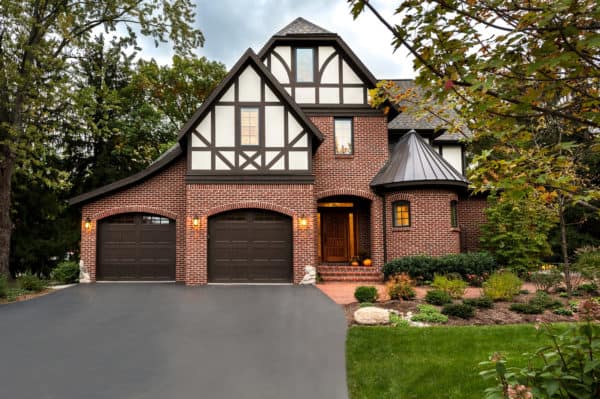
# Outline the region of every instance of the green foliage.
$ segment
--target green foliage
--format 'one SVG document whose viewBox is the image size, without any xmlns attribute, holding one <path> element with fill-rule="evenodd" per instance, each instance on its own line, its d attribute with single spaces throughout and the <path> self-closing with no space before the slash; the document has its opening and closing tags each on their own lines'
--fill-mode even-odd
<svg viewBox="0 0 600 399">
<path fill-rule="evenodd" d="M 405 300 L 410 300 L 415 298 L 416 293 L 413 287 L 413 282 L 410 278 L 406 273 L 403 273 L 398 275 L 392 276 L 386 284 L 386 289 L 388 294 L 391 299 L 396 300 L 400 299 Z"/>
<path fill-rule="evenodd" d="M 499 271 L 490 276 L 490 278 L 484 283 L 483 288 L 484 295 L 494 301 L 506 301 L 510 300 L 519 293 L 523 282 L 513 273 L 508 271 Z"/>
<path fill-rule="evenodd" d="M 535 285 L 537 290 L 541 290 L 545 292 L 549 292 L 552 290 L 557 288 L 563 280 L 562 274 L 557 270 L 549 270 L 547 271 L 541 271 L 535 272 L 530 275 L 530 279 Z"/>
<path fill-rule="evenodd" d="M 441 313 L 448 316 L 452 316 L 467 319 L 473 318 L 475 314 L 475 308 L 467 304 L 453 303 L 451 304 L 447 304 L 443 306 Z"/>
<path fill-rule="evenodd" d="M 360 286 L 355 289 L 354 296 L 360 303 L 368 302 L 375 303 L 378 297 L 378 292 L 376 287 L 372 286 Z"/>
<path fill-rule="evenodd" d="M 420 313 L 414 314 L 411 318 L 411 320 L 420 322 L 431 323 L 435 323 L 442 324 L 448 322 L 448 316 L 441 314 L 439 310 L 433 306 L 429 305 L 416 305 Z"/>
<path fill-rule="evenodd" d="M 390 322 L 393 326 L 398 327 L 409 327 L 410 325 L 409 321 L 403 318 L 395 313 L 391 312 L 393 313 L 390 313 Z"/>
<path fill-rule="evenodd" d="M 518 390 L 523 392 L 520 397 L 557 399 L 562 398 L 597 398 L 600 391 L 600 325 L 588 319 L 583 323 L 573 324 L 564 332 L 550 325 L 543 325 L 542 332 L 550 339 L 551 345 L 542 346 L 534 353 L 529 355 L 530 359 L 529 365 L 523 368 L 515 367 L 507 367 L 505 358 L 497 353 L 489 361 L 479 364 L 489 369 L 480 373 L 484 378 L 495 381 L 496 386 L 486 389 L 486 398 L 515 398 L 514 392 Z"/>
<path fill-rule="evenodd" d="M 403 273 L 407 273 L 411 278 L 419 282 L 429 281 L 433 280 L 435 274 L 445 274 L 454 273 L 459 274 L 462 278 L 467 280 L 472 279 L 476 276 L 484 276 L 491 273 L 497 269 L 497 264 L 494 258 L 487 252 L 472 252 L 474 253 L 453 254 L 440 257 L 424 256 L 425 255 L 413 256 L 409 256 L 395 259 L 385 264 L 383 268 L 384 277 L 387 279 L 391 276 Z"/>
<path fill-rule="evenodd" d="M 584 247 L 580 248 L 576 251 L 577 255 L 577 260 L 574 266 L 575 270 L 580 272 L 588 279 L 597 285 L 600 285 L 600 248 L 589 246 L 591 247 Z"/>
<path fill-rule="evenodd" d="M 589 295 L 596 295 L 598 292 L 598 286 L 594 283 L 584 283 L 586 284 L 581 284 L 577 287 L 577 291 L 585 293 Z"/>
<path fill-rule="evenodd" d="M 529 304 L 534 305 L 532 306 L 537 306 L 543 309 L 554 309 L 562 307 L 563 303 L 559 301 L 554 299 L 549 295 L 545 292 L 541 291 L 537 291 L 534 297 L 529 300 Z"/>
<path fill-rule="evenodd" d="M 30 291 L 37 292 L 43 291 L 47 286 L 47 282 L 41 279 L 37 276 L 28 272 L 16 278 L 20 288 L 24 290 Z"/>
<path fill-rule="evenodd" d="M 426 302 L 433 305 L 441 306 L 448 303 L 452 303 L 452 298 L 447 292 L 440 290 L 430 290 L 426 292 L 425 300 Z"/>
<path fill-rule="evenodd" d="M 459 277 L 461 276 L 456 277 L 451 275 L 445 276 L 435 274 L 432 286 L 438 290 L 444 291 L 449 294 L 451 298 L 456 299 L 460 299 L 464 295 L 467 285 L 468 284 Z"/>
<path fill-rule="evenodd" d="M 51 278 L 56 281 L 67 284 L 75 283 L 79 281 L 79 275 L 80 269 L 78 263 L 73 261 L 63 261 L 57 265 L 57 267 L 53 270 L 51 274 Z"/>
<path fill-rule="evenodd" d="M 1 274 L 0 275 L 0 298 L 6 298 L 6 297 L 8 294 L 8 290 L 9 290 L 7 278 L 5 275 Z"/>
<path fill-rule="evenodd" d="M 500 196 L 489 196 L 486 211 L 487 222 L 482 227 L 482 246 L 492 252 L 500 264 L 508 266 L 519 275 L 523 275 L 532 268 L 540 264 L 542 257 L 551 254 L 550 247 L 548 243 L 548 233 L 555 223 L 554 217 L 545 207 L 527 197 L 514 199 Z"/>
<path fill-rule="evenodd" d="M 570 309 L 564 307 L 560 307 L 553 310 L 553 313 L 558 315 L 567 316 L 571 316 L 573 315 L 573 311 Z"/>
<path fill-rule="evenodd" d="M 362 308 L 366 307 L 370 307 L 374 306 L 374 303 L 370 302 L 363 302 L 359 304 L 359 307 Z"/>
<path fill-rule="evenodd" d="M 465 305 L 469 305 L 477 308 L 488 309 L 493 308 L 494 304 L 493 300 L 491 298 L 487 297 L 483 296 L 485 297 L 474 298 L 464 299 L 463 302 Z"/>
<path fill-rule="evenodd" d="M 540 314 L 544 312 L 544 308 L 534 305 L 530 303 L 515 303 L 511 304 L 509 309 L 512 311 L 523 314 Z"/>
</svg>

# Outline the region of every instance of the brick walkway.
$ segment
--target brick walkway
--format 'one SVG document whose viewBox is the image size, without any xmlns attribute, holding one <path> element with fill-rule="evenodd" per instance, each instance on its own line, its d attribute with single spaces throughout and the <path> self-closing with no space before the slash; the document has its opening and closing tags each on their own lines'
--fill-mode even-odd
<svg viewBox="0 0 600 399">
<path fill-rule="evenodd" d="M 384 301 L 389 299 L 386 292 L 384 284 L 380 284 L 367 282 L 366 283 L 356 282 L 326 282 L 315 285 L 335 302 L 342 305 L 349 304 L 355 302 L 354 293 L 356 287 L 363 285 L 371 285 L 377 287 L 379 294 L 379 301 Z M 481 296 L 481 288 L 468 287 L 464 296 L 466 298 L 472 298 Z M 431 288 L 425 287 L 414 287 L 418 298 L 424 298 L 426 293 Z M 535 286 L 530 283 L 525 283 L 522 288 L 534 292 L 536 291 Z"/>
</svg>

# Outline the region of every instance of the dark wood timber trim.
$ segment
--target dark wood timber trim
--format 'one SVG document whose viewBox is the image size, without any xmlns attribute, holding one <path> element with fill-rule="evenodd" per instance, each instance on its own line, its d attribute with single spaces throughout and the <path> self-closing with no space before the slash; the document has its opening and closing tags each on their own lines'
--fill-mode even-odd
<svg viewBox="0 0 600 399">
<path fill-rule="evenodd" d="M 295 184 L 306 183 L 310 184 L 314 183 L 315 178 L 314 175 L 299 174 L 293 175 L 287 174 L 283 175 L 271 174 L 268 175 L 264 174 L 227 175 L 221 174 L 188 174 L 185 178 L 185 182 L 189 184 L 228 184 L 232 183 L 239 184 Z"/>
</svg>

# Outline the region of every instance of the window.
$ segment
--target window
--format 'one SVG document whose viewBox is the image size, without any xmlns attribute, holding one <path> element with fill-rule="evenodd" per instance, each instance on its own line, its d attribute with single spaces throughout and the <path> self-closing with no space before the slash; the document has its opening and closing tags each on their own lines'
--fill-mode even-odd
<svg viewBox="0 0 600 399">
<path fill-rule="evenodd" d="M 296 60 L 296 82 L 314 82 L 314 50 L 311 48 L 296 48 L 295 52 Z"/>
<path fill-rule="evenodd" d="M 258 108 L 252 108 L 242 107 L 241 110 L 241 145 L 258 145 L 259 136 L 258 133 Z"/>
<path fill-rule="evenodd" d="M 164 217 L 148 215 L 143 215 L 142 218 L 142 223 L 145 224 L 170 224 L 170 219 Z"/>
<path fill-rule="evenodd" d="M 335 154 L 340 155 L 353 155 L 353 126 L 351 118 L 335 118 L 334 123 Z"/>
<path fill-rule="evenodd" d="M 451 227 L 456 228 L 458 228 L 458 219 L 457 202 L 458 201 L 454 200 L 450 202 L 451 212 Z"/>
<path fill-rule="evenodd" d="M 398 201 L 393 204 L 393 223 L 394 227 L 409 227 L 411 223 L 410 222 L 410 203 L 407 201 Z"/>
</svg>

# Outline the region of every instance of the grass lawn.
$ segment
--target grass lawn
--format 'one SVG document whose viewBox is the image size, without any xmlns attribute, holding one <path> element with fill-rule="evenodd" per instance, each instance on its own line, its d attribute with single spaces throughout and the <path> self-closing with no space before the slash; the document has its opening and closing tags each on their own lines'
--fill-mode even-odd
<svg viewBox="0 0 600 399">
<path fill-rule="evenodd" d="M 532 324 L 523 325 L 411 328 L 367 327 L 353 327 L 349 329 L 347 340 L 347 364 L 349 392 L 352 399 L 378 398 L 410 399 L 414 398 L 425 399 L 459 399 L 482 398 L 484 389 L 492 382 L 483 380 L 479 375 L 478 363 L 487 360 L 492 353 L 501 351 L 508 359 L 509 366 L 526 366 L 526 361 L 521 355 L 526 352 L 532 352 L 547 341 L 544 335 L 539 335 Z"/>
</svg>

